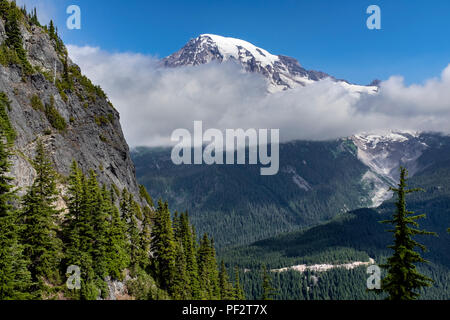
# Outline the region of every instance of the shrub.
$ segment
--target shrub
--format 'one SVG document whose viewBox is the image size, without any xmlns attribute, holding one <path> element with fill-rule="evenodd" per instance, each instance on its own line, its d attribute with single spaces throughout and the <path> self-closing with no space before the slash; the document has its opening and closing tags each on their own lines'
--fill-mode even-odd
<svg viewBox="0 0 450 320">
<path fill-rule="evenodd" d="M 34 110 L 38 111 L 45 112 L 45 108 L 41 100 L 38 95 L 33 95 L 31 98 L 31 106 L 32 106 Z"/>
<path fill-rule="evenodd" d="M 54 98 L 52 97 L 49 105 L 46 105 L 46 109 L 45 110 L 46 116 L 51 125 L 56 129 L 60 131 L 65 131 L 67 127 L 67 124 L 65 120 L 60 114 L 54 106 Z"/>
</svg>

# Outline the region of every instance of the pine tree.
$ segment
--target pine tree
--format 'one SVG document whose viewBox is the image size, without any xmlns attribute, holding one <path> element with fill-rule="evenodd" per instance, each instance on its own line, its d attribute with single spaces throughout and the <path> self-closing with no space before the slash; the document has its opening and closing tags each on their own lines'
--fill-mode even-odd
<svg viewBox="0 0 450 320">
<path fill-rule="evenodd" d="M 31 15 L 30 22 L 35 25 L 37 26 L 41 26 L 38 19 L 37 14 L 37 10 L 38 9 L 34 8 Z"/>
<path fill-rule="evenodd" d="M 139 250 L 140 248 L 139 257 L 139 264 L 142 269 L 146 270 L 150 263 L 151 241 L 151 212 L 144 209 L 142 225 L 142 230 L 140 235 L 140 239 Z"/>
<path fill-rule="evenodd" d="M 83 191 L 84 176 L 82 172 L 79 168 L 77 162 L 73 161 L 71 168 L 71 173 L 69 177 L 68 188 L 68 197 L 67 202 L 68 212 L 66 215 L 66 221 L 64 222 L 65 252 L 66 265 L 79 265 L 81 261 L 79 261 L 81 250 L 81 226 L 83 214 L 84 189 Z"/>
<path fill-rule="evenodd" d="M 419 295 L 417 292 L 420 288 L 430 286 L 433 280 L 419 273 L 416 268 L 416 263 L 428 262 L 422 258 L 419 253 L 414 250 L 417 247 L 424 251 L 427 250 L 423 245 L 412 239 L 413 236 L 420 235 L 431 235 L 435 233 L 419 230 L 419 225 L 416 221 L 427 216 L 423 215 L 414 215 L 414 212 L 407 211 L 406 206 L 406 195 L 411 193 L 420 191 L 420 189 L 407 189 L 407 170 L 401 167 L 400 182 L 397 188 L 390 189 L 397 194 L 398 199 L 396 203 L 397 210 L 392 219 L 382 223 L 392 224 L 395 228 L 388 231 L 394 233 L 394 244 L 388 247 L 394 250 L 393 256 L 387 259 L 387 263 L 381 266 L 389 271 L 387 275 L 382 281 L 382 291 L 389 294 L 388 300 L 412 300 L 417 299 Z"/>
<path fill-rule="evenodd" d="M 216 300 L 220 299 L 220 295 L 219 274 L 219 270 L 217 262 L 214 240 L 211 237 L 210 244 L 210 255 L 209 260 L 210 276 L 212 288 L 212 294 L 211 299 L 216 299 Z"/>
<path fill-rule="evenodd" d="M 51 39 L 55 39 L 56 38 L 56 34 L 55 27 L 53 21 L 54 20 L 50 20 L 49 27 L 49 34 Z"/>
<path fill-rule="evenodd" d="M 222 300 L 232 300 L 234 299 L 234 295 L 233 288 L 229 280 L 228 272 L 227 271 L 223 259 L 221 262 L 219 274 L 219 278 L 220 298 Z"/>
<path fill-rule="evenodd" d="M 19 9 L 11 2 L 11 6 L 8 10 L 6 22 L 5 27 L 7 38 L 5 43 L 9 48 L 14 50 L 25 69 L 28 74 L 33 70 L 27 59 L 27 55 L 25 50 L 23 46 L 23 41 L 22 36 L 19 25 L 21 13 Z"/>
<path fill-rule="evenodd" d="M 2 19 L 2 20 L 6 21 L 7 19 L 10 8 L 10 2 L 9 4 L 8 0 L 0 0 L 0 16 Z"/>
<path fill-rule="evenodd" d="M 245 300 L 245 295 L 243 290 L 240 284 L 239 273 L 238 267 L 235 267 L 234 272 L 235 281 L 234 286 L 234 300 Z"/>
<path fill-rule="evenodd" d="M 109 251 L 109 258 L 110 262 L 109 267 L 109 275 L 115 279 L 123 280 L 123 276 L 122 271 L 128 266 L 130 262 L 130 258 L 127 252 L 127 247 L 126 226 L 125 222 L 121 219 L 119 210 L 114 204 L 114 193 L 111 189 L 110 195 L 111 205 L 112 210 L 111 221 L 111 225 L 109 229 L 109 236 L 110 246 L 108 247 Z"/>
<path fill-rule="evenodd" d="M 210 250 L 210 242 L 207 234 L 204 234 L 200 242 L 200 245 L 198 251 L 198 255 L 197 259 L 198 263 L 198 270 L 200 283 L 201 299 L 206 299 L 210 300 L 213 299 L 213 285 L 211 282 L 211 276 L 210 259 L 211 255 Z"/>
<path fill-rule="evenodd" d="M 141 236 L 138 224 L 137 216 L 142 215 L 139 205 L 134 201 L 134 197 L 126 189 L 123 192 L 121 204 L 120 204 L 122 216 L 127 226 L 127 230 L 128 254 L 130 258 L 130 262 L 132 270 L 136 271 L 145 258 L 146 254 L 141 248 Z"/>
<path fill-rule="evenodd" d="M 139 187 L 139 191 L 141 198 L 142 198 L 146 201 L 149 206 L 154 207 L 154 205 L 153 201 L 151 197 L 147 191 L 145 187 L 146 186 L 140 185 Z"/>
<path fill-rule="evenodd" d="M 170 213 L 167 202 L 165 204 L 160 200 L 158 203 L 158 207 L 154 217 L 152 241 L 151 245 L 154 256 L 156 269 L 157 279 L 160 287 L 168 291 L 169 295 L 173 293 L 173 283 L 175 268 L 175 260 L 176 250 L 172 225 Z"/>
<path fill-rule="evenodd" d="M 177 237 L 181 243 L 184 249 L 186 263 L 187 265 L 187 275 L 188 281 L 186 284 L 186 288 L 189 292 L 190 299 L 201 299 L 199 280 L 196 247 L 196 243 L 195 234 L 192 227 L 189 223 L 188 213 L 183 213 L 180 217 L 178 231 L 179 229 L 179 233 Z"/>
<path fill-rule="evenodd" d="M 109 240 L 109 227 L 111 211 L 109 198 L 103 198 L 109 195 L 105 188 L 101 190 L 98 184 L 95 173 L 91 170 L 90 176 L 90 180 L 92 180 L 92 188 L 91 192 L 95 193 L 96 199 L 96 205 L 94 208 L 95 212 L 92 217 L 93 221 L 94 231 L 96 235 L 95 238 L 93 250 L 93 261 L 95 261 L 94 269 L 97 276 L 102 281 L 108 274 L 108 265 L 109 263 L 107 253 L 107 247 L 110 245 Z"/>
<path fill-rule="evenodd" d="M 263 292 L 261 298 L 261 300 L 272 300 L 272 297 L 274 294 L 275 289 L 272 286 L 270 276 L 267 270 L 266 266 L 264 266 L 263 269 L 263 281 L 262 286 Z"/>
<path fill-rule="evenodd" d="M 45 293 L 45 282 L 50 282 L 54 284 L 58 284 L 60 280 L 59 265 L 62 258 L 62 243 L 58 236 L 58 223 L 60 211 L 56 209 L 56 202 L 58 194 L 56 186 L 56 173 L 53 168 L 50 159 L 47 158 L 45 149 L 41 141 L 38 141 L 35 160 L 33 164 L 36 171 L 36 177 L 32 185 L 22 200 L 22 213 L 24 227 L 22 239 L 26 242 L 25 253 L 31 263 L 30 268 L 33 281 L 40 283 L 37 289 L 40 293 Z"/>
<path fill-rule="evenodd" d="M 188 286 L 189 282 L 187 270 L 187 265 L 185 251 L 181 242 L 178 241 L 176 244 L 175 261 L 175 270 L 173 282 L 173 290 L 172 295 L 174 299 L 179 300 L 186 300 L 190 298 L 190 290 Z"/>
<path fill-rule="evenodd" d="M 21 300 L 33 297 L 28 292 L 31 286 L 31 276 L 27 268 L 28 263 L 23 254 L 23 247 L 19 242 L 19 232 L 17 212 L 11 204 L 15 199 L 15 194 L 12 184 L 13 179 L 8 176 L 10 165 L 8 157 L 10 156 L 9 145 L 4 133 L 5 129 L 3 125 L 0 126 L 0 300 Z"/>
</svg>

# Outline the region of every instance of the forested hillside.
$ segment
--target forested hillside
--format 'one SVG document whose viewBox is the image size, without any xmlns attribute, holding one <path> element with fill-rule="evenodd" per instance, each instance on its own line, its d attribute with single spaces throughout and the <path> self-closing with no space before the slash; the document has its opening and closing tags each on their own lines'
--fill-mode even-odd
<svg viewBox="0 0 450 320">
<path fill-rule="evenodd" d="M 167 148 L 150 149 L 142 147 L 132 151 L 132 157 L 136 167 L 139 182 L 152 191 L 152 196 L 167 199 L 176 209 L 181 208 L 189 211 L 193 223 L 199 231 L 213 235 L 219 246 L 242 244 L 269 237 L 281 233 L 327 221 L 339 213 L 371 204 L 369 194 L 370 186 L 365 186 L 361 181 L 368 168 L 356 158 L 356 148 L 352 142 L 347 140 L 337 140 L 328 142 L 294 142 L 280 145 L 281 172 L 274 176 L 259 176 L 259 166 L 242 165 L 210 166 L 206 165 L 186 166 L 177 166 L 172 163 L 170 156 L 171 150 Z"/>
<path fill-rule="evenodd" d="M 377 209 L 361 209 L 337 217 L 331 222 L 312 228 L 253 243 L 252 245 L 222 250 L 220 254 L 228 264 L 251 270 L 243 274 L 246 293 L 249 297 L 258 297 L 261 293 L 261 269 L 264 264 L 271 269 L 286 267 L 303 264 L 310 265 L 325 263 L 336 264 L 358 261 L 368 261 L 372 257 L 377 264 L 384 263 L 391 250 L 387 248 L 393 237 L 385 231 L 389 228 L 379 222 L 387 219 L 395 209 L 393 201 L 389 201 Z M 429 250 L 422 255 L 432 263 L 428 265 L 419 265 L 419 270 L 436 281 L 432 287 L 423 290 L 421 299 L 449 299 L 450 263 L 450 236 L 447 231 L 450 221 L 450 195 L 448 187 L 450 183 L 450 163 L 445 160 L 436 162 L 409 180 L 410 187 L 422 187 L 424 192 L 415 193 L 408 200 L 409 209 L 418 213 L 425 213 L 427 218 L 420 222 L 421 228 L 438 233 L 437 237 L 417 237 Z M 367 276 L 365 266 L 352 270 L 336 269 L 322 273 L 316 272 L 305 274 L 294 271 L 283 273 L 272 273 L 273 282 L 279 293 L 275 298 L 282 299 L 307 299 L 315 297 L 334 299 L 368 299 L 381 297 L 365 291 Z M 318 278 L 317 284 L 305 295 L 305 289 L 311 281 L 311 274 Z M 353 283 L 350 291 L 348 283 Z"/>
<path fill-rule="evenodd" d="M 214 241 L 206 233 L 199 238 L 190 223 L 187 214 L 171 213 L 167 202 L 159 201 L 156 206 L 144 187 L 137 184 L 128 151 L 119 122 L 119 116 L 101 88 L 92 84 L 69 59 L 67 51 L 52 21 L 48 26 L 42 26 L 37 19 L 36 10 L 28 13 L 25 8 L 18 8 L 14 1 L 0 0 L 0 260 L 0 300 L 51 299 L 243 299 L 242 289 L 230 281 L 227 270 L 217 262 Z"/>
</svg>

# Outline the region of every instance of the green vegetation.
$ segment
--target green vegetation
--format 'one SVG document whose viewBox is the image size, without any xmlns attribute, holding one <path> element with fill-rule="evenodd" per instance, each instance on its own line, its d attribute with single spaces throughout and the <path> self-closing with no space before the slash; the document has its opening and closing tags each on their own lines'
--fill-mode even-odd
<svg viewBox="0 0 450 320">
<path fill-rule="evenodd" d="M 216 165 L 177 166 L 172 163 L 170 156 L 171 149 L 159 149 L 141 148 L 131 153 L 135 164 L 138 181 L 152 191 L 152 197 L 167 199 L 176 210 L 188 210 L 193 224 L 200 233 L 206 232 L 214 237 L 218 247 L 247 244 L 282 233 L 296 230 L 328 221 L 340 213 L 370 205 L 371 202 L 361 184 L 361 180 L 367 169 L 355 156 L 350 142 L 338 140 L 326 142 L 313 142 L 299 141 L 280 145 L 281 168 L 277 176 L 265 177 L 260 175 L 259 166 L 249 165 L 224 166 Z M 300 176 L 307 183 L 302 187 Z"/>
<path fill-rule="evenodd" d="M 99 126 L 101 126 L 109 124 L 109 119 L 102 115 L 98 116 L 96 116 L 95 119 L 95 123 Z"/>
<path fill-rule="evenodd" d="M 146 201 L 149 206 L 154 207 L 153 199 L 151 197 L 147 191 L 147 190 L 144 185 L 139 185 L 139 189 L 140 197 Z"/>
<path fill-rule="evenodd" d="M 12 141 L 8 141 L 7 137 L 12 138 L 10 131 L 11 129 L 7 116 L 3 111 L 4 106 L 3 95 L 0 99 L 1 112 L 0 131 L 0 231 L 0 300 L 7 300 L 28 299 L 33 297 L 30 293 L 31 281 L 31 276 L 27 268 L 28 261 L 23 253 L 24 248 L 19 239 L 20 230 L 17 222 L 19 219 L 18 211 L 14 209 L 11 204 L 15 199 L 15 192 L 12 185 L 12 178 L 8 176 L 10 165 L 9 158 Z"/>
<path fill-rule="evenodd" d="M 52 126 L 54 128 L 60 131 L 65 131 L 67 127 L 67 124 L 64 118 L 59 114 L 58 110 L 54 107 L 55 101 L 53 96 L 51 96 L 50 99 L 50 104 L 45 105 L 45 113 L 48 120 Z"/>
<path fill-rule="evenodd" d="M 0 225 L 2 229 L 0 236 L 0 299 L 53 299 L 59 297 L 88 300 L 106 298 L 109 292 L 106 279 L 125 281 L 126 272 L 133 278 L 127 282 L 131 294 L 138 299 L 235 299 L 233 283 L 228 281 L 224 264 L 218 269 L 213 241 L 205 234 L 199 244 L 193 229 L 186 214 L 171 216 L 167 203 L 159 202 L 156 211 L 146 205 L 143 210 L 126 189 L 117 198 L 117 192 L 100 185 L 93 170 L 86 177 L 74 161 L 71 172 L 68 182 L 68 192 L 66 197 L 67 210 L 64 216 L 56 205 L 60 196 L 57 186 L 58 177 L 46 153 L 44 145 L 38 140 L 34 165 L 36 172 L 36 179 L 20 202 L 18 211 L 10 204 L 14 196 L 11 185 L 11 178 L 7 177 L 9 168 L 5 129 L 2 122 L 2 137 L 0 147 Z M 65 271 L 72 265 L 79 266 L 81 273 L 81 288 L 70 289 L 65 287 Z M 146 192 L 141 188 L 141 193 L 145 196 Z"/>
<path fill-rule="evenodd" d="M 8 144 L 12 144 L 16 137 L 16 133 L 13 127 L 10 122 L 8 115 L 8 111 L 11 109 L 10 102 L 7 96 L 4 92 L 0 92 L 0 124 L 2 137 L 5 137 Z"/>
<path fill-rule="evenodd" d="M 38 111 L 45 112 L 45 108 L 43 103 L 38 95 L 33 95 L 31 98 L 30 103 L 31 101 L 31 106 L 32 106 L 34 110 Z"/>
<path fill-rule="evenodd" d="M 397 188 L 390 188 L 398 195 L 398 200 L 396 204 L 397 209 L 391 220 L 382 221 L 385 223 L 392 224 L 395 228 L 388 231 L 394 233 L 394 244 L 389 246 L 394 252 L 392 256 L 387 259 L 387 263 L 382 266 L 389 272 L 382 282 L 382 291 L 389 294 L 388 300 L 416 300 L 419 296 L 417 291 L 423 287 L 431 287 L 432 279 L 419 273 L 416 268 L 416 264 L 426 262 L 415 249 L 417 247 L 425 251 L 425 246 L 412 239 L 412 237 L 419 235 L 434 235 L 435 233 L 419 230 L 417 220 L 427 217 L 424 215 L 414 215 L 414 212 L 407 211 L 406 206 L 406 195 L 415 192 L 420 191 L 420 189 L 408 189 L 406 184 L 407 172 L 405 168 L 401 168 L 400 182 Z"/>
<path fill-rule="evenodd" d="M 275 295 L 274 291 L 276 290 L 272 287 L 271 280 L 270 276 L 267 270 L 266 266 L 264 266 L 263 269 L 263 273 L 262 290 L 263 292 L 262 293 L 261 300 L 271 300 L 272 296 Z"/>
<path fill-rule="evenodd" d="M 22 231 L 21 233 L 24 245 L 24 251 L 25 255 L 30 262 L 28 270 L 30 271 L 33 283 L 33 288 L 32 292 L 40 298 L 44 298 L 51 294 L 51 288 L 47 283 L 59 283 L 60 279 L 60 275 L 58 269 L 62 256 L 62 242 L 57 236 L 59 232 L 58 222 L 60 212 L 56 207 L 56 202 L 58 194 L 56 186 L 57 175 L 52 166 L 51 162 L 47 157 L 43 144 L 38 142 L 35 158 L 33 162 L 36 173 L 36 177 L 34 183 L 28 190 L 22 201 L 20 214 L 22 222 Z"/>
<path fill-rule="evenodd" d="M 33 69 L 27 58 L 27 54 L 23 45 L 23 41 L 19 26 L 23 17 L 23 12 L 16 6 L 15 2 L 9 2 L 6 0 L 0 0 L 0 16 L 5 23 L 6 38 L 5 45 L 1 48 L 0 61 L 3 65 L 8 65 L 13 63 L 21 66 L 25 74 L 30 75 L 33 71 Z"/>
</svg>

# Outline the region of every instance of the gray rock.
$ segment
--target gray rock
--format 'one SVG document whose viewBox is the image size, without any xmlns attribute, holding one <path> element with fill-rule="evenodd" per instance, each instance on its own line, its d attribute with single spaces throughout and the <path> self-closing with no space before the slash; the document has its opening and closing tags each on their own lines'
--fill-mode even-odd
<svg viewBox="0 0 450 320">
<path fill-rule="evenodd" d="M 68 101 L 64 101 L 55 85 L 41 74 L 24 77 L 19 66 L 6 66 L 0 65 L 0 92 L 5 92 L 11 102 L 9 117 L 17 133 L 17 138 L 15 142 L 15 154 L 12 158 L 12 174 L 15 178 L 15 182 L 21 189 L 22 194 L 32 182 L 34 177 L 34 170 L 30 162 L 34 156 L 37 139 L 41 139 L 45 144 L 57 171 L 64 176 L 69 176 L 72 161 L 76 160 L 86 174 L 91 168 L 97 172 L 99 181 L 109 186 L 113 184 L 122 190 L 126 188 L 138 197 L 139 193 L 135 175 L 135 169 L 130 157 L 129 148 L 124 138 L 118 113 L 110 104 L 107 99 L 97 95 L 94 101 L 89 101 L 88 108 L 84 105 L 88 100 L 82 101 L 79 95 L 74 90 L 65 92 Z M 22 31 L 24 46 L 28 53 L 28 59 L 32 65 L 53 74 L 55 63 L 57 76 L 61 77 L 64 67 L 60 57 L 55 49 L 54 42 L 44 30 L 35 26 L 30 27 L 22 25 Z M 38 95 L 44 103 L 49 103 L 52 96 L 55 101 L 55 107 L 68 124 L 67 129 L 64 133 L 54 129 L 48 121 L 44 112 L 32 109 L 30 100 L 33 95 Z M 0 18 L 0 44 L 5 41 L 4 23 Z M 75 82 L 74 86 L 83 92 L 84 88 L 79 82 Z M 74 65 L 72 61 L 68 61 L 68 65 Z M 108 119 L 100 122 L 99 119 Z"/>
</svg>

